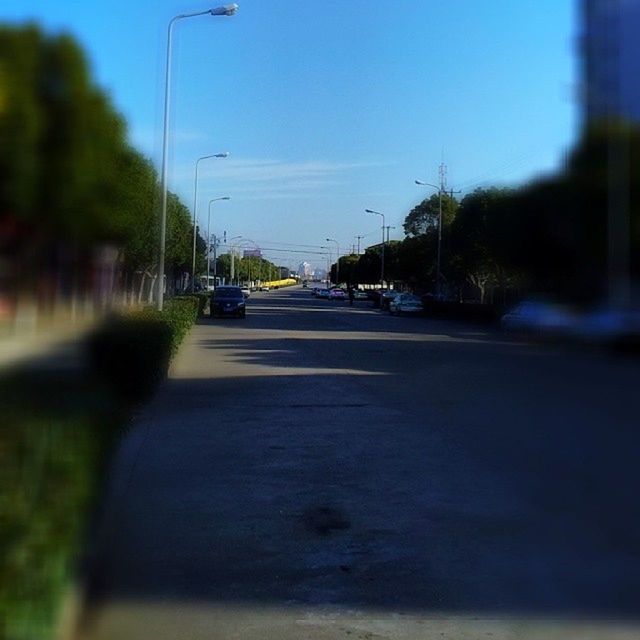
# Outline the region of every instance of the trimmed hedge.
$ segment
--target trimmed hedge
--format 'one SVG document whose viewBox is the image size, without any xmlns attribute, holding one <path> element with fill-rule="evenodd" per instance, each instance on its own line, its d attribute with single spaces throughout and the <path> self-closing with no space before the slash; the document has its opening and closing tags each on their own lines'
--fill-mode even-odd
<svg viewBox="0 0 640 640">
<path fill-rule="evenodd" d="M 187 296 L 168 300 L 162 312 L 150 308 L 117 318 L 106 324 L 89 339 L 88 350 L 90 367 L 122 400 L 131 403 L 147 400 L 166 375 L 171 358 L 176 352 L 197 317 L 199 301 L 194 297 Z"/>
<path fill-rule="evenodd" d="M 0 376 L 0 558 L 0 640 L 53 639 L 61 604 L 80 561 L 83 545 L 99 496 L 110 454 L 130 415 L 126 408 L 149 397 L 166 374 L 170 360 L 196 319 L 199 301 L 194 297 L 168 300 L 163 313 L 150 309 L 112 318 L 88 339 L 87 354 L 93 377 L 83 369 L 39 372 L 25 371 Z"/>
<path fill-rule="evenodd" d="M 15 640 L 45 639 L 54 637 L 60 607 L 78 563 L 84 538 L 99 492 L 109 453 L 120 431 L 123 420 L 109 395 L 87 377 L 74 372 L 25 372 L 3 375 L 0 381 L 0 410 L 3 416 L 0 435 L 0 637 Z"/>
</svg>

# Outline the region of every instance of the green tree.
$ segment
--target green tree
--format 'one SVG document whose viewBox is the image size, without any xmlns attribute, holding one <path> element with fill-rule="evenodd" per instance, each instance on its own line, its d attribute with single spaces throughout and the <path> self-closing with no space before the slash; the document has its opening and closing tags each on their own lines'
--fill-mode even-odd
<svg viewBox="0 0 640 640">
<path fill-rule="evenodd" d="M 405 235 L 414 237 L 425 233 L 430 229 L 437 228 L 439 217 L 440 198 L 438 193 L 437 193 L 424 200 L 413 208 L 407 216 L 403 224 Z M 456 214 L 458 204 L 456 199 L 443 193 L 442 204 L 443 230 L 450 226 L 454 219 Z"/>
<path fill-rule="evenodd" d="M 512 192 L 506 189 L 491 188 L 487 189 L 477 189 L 463 198 L 458 209 L 456 217 L 451 228 L 451 249 L 448 271 L 460 287 L 465 280 L 478 290 L 480 302 L 484 303 L 487 287 L 491 285 L 506 286 L 507 276 L 499 254 L 502 233 L 501 224 L 501 210 L 512 196 Z"/>
<path fill-rule="evenodd" d="M 20 27 L 0 27 L 0 220 L 18 221 L 23 227 L 23 246 L 16 251 L 24 267 L 30 267 L 34 275 L 40 274 L 55 247 L 64 246 L 67 252 L 90 255 L 93 246 L 107 243 L 121 247 L 123 267 L 130 271 L 150 269 L 155 263 L 158 227 L 157 205 L 159 198 L 156 173 L 150 163 L 127 143 L 125 122 L 111 104 L 106 94 L 94 84 L 82 48 L 67 34 L 49 36 L 33 25 Z M 167 267 L 169 271 L 190 267 L 190 251 L 187 246 L 191 227 L 185 207 L 172 195 L 169 200 L 167 247 Z M 198 246 L 201 262 L 204 246 L 201 240 Z"/>
<path fill-rule="evenodd" d="M 399 246 L 398 255 L 398 278 L 407 282 L 416 287 L 423 287 L 427 289 L 434 289 L 436 277 L 437 233 L 436 229 L 431 229 L 427 233 L 417 236 L 406 237 Z"/>
</svg>

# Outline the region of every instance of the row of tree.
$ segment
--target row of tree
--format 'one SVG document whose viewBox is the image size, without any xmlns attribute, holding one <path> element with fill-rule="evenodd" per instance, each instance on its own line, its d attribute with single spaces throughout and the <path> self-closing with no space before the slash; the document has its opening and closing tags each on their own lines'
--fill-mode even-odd
<svg viewBox="0 0 640 640">
<path fill-rule="evenodd" d="M 159 180 L 153 165 L 128 143 L 125 123 L 103 91 L 95 85 L 82 49 L 70 35 L 47 35 L 34 25 L 0 28 L 0 251 L 12 264 L 13 276 L 28 287 L 48 272 L 60 270 L 63 261 L 75 278 L 98 248 L 107 245 L 117 247 L 119 271 L 128 274 L 155 270 L 158 239 Z M 192 255 L 192 226 L 189 212 L 174 193 L 168 200 L 166 260 L 168 274 L 190 270 Z M 204 260 L 204 240 L 198 241 L 198 259 L 201 266 Z"/>
<path fill-rule="evenodd" d="M 628 213 L 628 221 L 617 246 L 630 247 L 631 262 L 623 266 L 637 281 L 640 277 L 640 180 L 629 170 L 640 161 L 640 131 L 620 123 L 587 129 L 569 156 L 562 172 L 517 189 L 491 187 L 478 189 L 459 200 L 443 194 L 443 221 L 441 251 L 441 289 L 453 298 L 486 301 L 488 292 L 496 302 L 526 292 L 547 292 L 578 301 L 594 300 L 606 293 L 609 256 L 616 248 L 610 244 L 608 213 L 613 194 L 617 194 L 617 215 Z M 404 223 L 405 240 L 390 243 L 385 246 L 385 280 L 405 282 L 419 291 L 436 291 L 439 197 L 435 194 L 417 205 L 407 216 Z M 362 256 L 345 256 L 340 259 L 340 281 L 354 283 L 376 283 L 380 281 L 381 263 L 381 245 L 368 248 Z M 628 170 L 619 175 L 612 171 L 612 149 L 618 153 L 618 165 Z M 332 280 L 336 275 L 335 264 L 332 269 Z"/>
<path fill-rule="evenodd" d="M 282 268 L 264 258 L 255 256 L 240 257 L 236 256 L 233 262 L 233 280 L 243 283 L 259 281 L 264 282 L 282 279 Z M 217 258 L 216 271 L 217 275 L 223 277 L 228 281 L 230 280 L 232 275 L 230 254 L 223 254 Z"/>
</svg>

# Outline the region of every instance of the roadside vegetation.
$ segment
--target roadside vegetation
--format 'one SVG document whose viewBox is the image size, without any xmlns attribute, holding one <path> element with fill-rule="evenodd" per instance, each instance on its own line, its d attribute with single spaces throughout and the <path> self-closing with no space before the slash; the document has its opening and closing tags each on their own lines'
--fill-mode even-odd
<svg viewBox="0 0 640 640">
<path fill-rule="evenodd" d="M 479 188 L 458 200 L 450 195 L 443 195 L 443 219 L 441 259 L 442 291 L 449 300 L 502 304 L 530 292 L 549 293 L 577 303 L 590 303 L 604 296 L 607 283 L 609 193 L 612 187 L 609 165 L 611 149 L 618 148 L 628 159 L 628 167 L 636 166 L 640 151 L 640 131 L 622 124 L 597 126 L 585 132 L 567 159 L 563 172 L 540 179 L 529 185 L 516 189 L 493 187 Z M 405 240 L 389 242 L 385 248 L 385 277 L 390 281 L 400 281 L 421 292 L 435 292 L 439 197 L 437 192 L 415 206 L 404 221 Z M 640 280 L 640 183 L 632 175 L 621 174 L 615 179 L 623 181 L 621 192 L 626 194 L 630 220 L 631 275 L 634 280 Z M 340 280 L 355 283 L 378 283 L 380 276 L 381 246 L 376 244 L 360 256 L 353 255 L 340 258 Z M 331 277 L 335 283 L 335 264 Z"/>
<path fill-rule="evenodd" d="M 63 293 L 87 291 L 91 286 L 91 274 L 101 262 L 96 257 L 110 252 L 110 262 L 116 266 L 120 289 L 152 276 L 157 259 L 159 184 L 158 175 L 150 161 L 128 143 L 126 123 L 114 108 L 108 95 L 96 85 L 81 47 L 69 34 L 47 34 L 35 25 L 0 27 L 0 230 L 0 253 L 4 266 L 0 279 L 0 294 L 12 300 L 20 294 L 43 293 L 55 280 Z M 183 272 L 191 269 L 193 228 L 189 211 L 174 193 L 168 199 L 166 257 L 168 285 L 178 280 Z M 197 256 L 200 269 L 204 266 L 205 242 L 198 236 Z"/>
<path fill-rule="evenodd" d="M 90 336 L 78 362 L 71 368 L 57 368 L 55 362 L 46 366 L 6 372 L 0 377 L 0 413 L 3 417 L 0 433 L 0 638 L 15 640 L 53 637 L 63 602 L 81 569 L 83 544 L 95 515 L 111 453 L 129 423 L 134 409 L 151 396 L 167 372 L 169 363 L 197 316 L 197 297 L 169 300 L 164 310 L 144 309 L 110 319 Z"/>
</svg>

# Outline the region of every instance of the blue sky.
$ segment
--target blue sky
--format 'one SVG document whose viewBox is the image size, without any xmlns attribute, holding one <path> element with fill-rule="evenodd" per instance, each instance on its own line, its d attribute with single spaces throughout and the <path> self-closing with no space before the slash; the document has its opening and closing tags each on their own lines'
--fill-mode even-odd
<svg viewBox="0 0 640 640">
<path fill-rule="evenodd" d="M 170 185 L 192 208 L 195 159 L 228 149 L 230 158 L 201 162 L 198 210 L 201 223 L 205 225 L 208 200 L 229 194 L 232 200 L 214 205 L 214 231 L 247 237 L 264 247 L 294 249 L 286 244 L 323 245 L 326 237 L 337 238 L 343 249 L 355 242 L 355 235 L 366 235 L 363 246 L 379 240 L 379 218 L 364 213 L 365 207 L 385 212 L 394 238 L 402 238 L 402 222 L 409 210 L 430 192 L 413 184 L 415 178 L 437 183 L 439 163 L 446 162 L 449 188 L 468 190 L 488 184 L 518 184 L 559 167 L 576 134 L 576 5 L 572 0 L 364 0 L 336 1 L 239 0 L 240 10 L 233 18 L 200 17 L 179 22 L 175 30 Z M 206 0 L 112 0 L 108 3 L 89 0 L 4 0 L 0 17 L 6 23 L 34 19 L 50 31 L 71 31 L 85 48 L 98 83 L 109 92 L 117 108 L 128 119 L 131 141 L 159 166 L 160 160 L 166 26 L 172 15 L 209 8 Z M 277 262 L 294 265 L 302 259 L 322 264 L 312 253 L 265 252 Z"/>
</svg>

